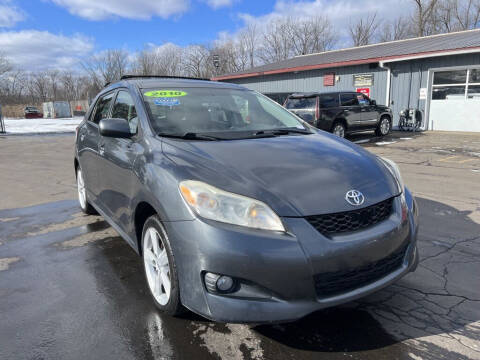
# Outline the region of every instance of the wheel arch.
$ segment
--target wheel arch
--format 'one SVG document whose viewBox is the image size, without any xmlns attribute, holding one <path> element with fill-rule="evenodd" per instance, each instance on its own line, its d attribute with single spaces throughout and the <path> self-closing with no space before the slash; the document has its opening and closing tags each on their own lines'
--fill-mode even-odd
<svg viewBox="0 0 480 360">
<path fill-rule="evenodd" d="M 153 205 L 146 201 L 140 201 L 135 208 L 134 215 L 134 231 L 139 254 L 142 255 L 142 245 L 141 247 L 143 227 L 147 219 L 152 216 L 156 215 L 160 217 L 160 213 L 157 211 Z"/>
<path fill-rule="evenodd" d="M 331 130 L 332 132 L 334 128 L 337 123 L 342 123 L 344 126 L 346 131 L 348 128 L 348 124 L 345 118 L 341 117 L 338 117 L 333 120 L 331 128 Z"/>
</svg>

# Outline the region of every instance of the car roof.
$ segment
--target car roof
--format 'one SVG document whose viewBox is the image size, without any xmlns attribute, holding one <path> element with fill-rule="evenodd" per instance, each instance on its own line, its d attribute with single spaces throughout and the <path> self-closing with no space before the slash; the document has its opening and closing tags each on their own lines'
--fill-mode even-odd
<svg viewBox="0 0 480 360">
<path fill-rule="evenodd" d="M 160 77 L 141 77 L 129 77 L 114 83 L 107 85 L 104 90 L 110 90 L 114 88 L 128 85 L 132 85 L 141 89 L 153 88 L 176 87 L 216 88 L 246 90 L 246 88 L 236 84 L 190 78 Z"/>
</svg>

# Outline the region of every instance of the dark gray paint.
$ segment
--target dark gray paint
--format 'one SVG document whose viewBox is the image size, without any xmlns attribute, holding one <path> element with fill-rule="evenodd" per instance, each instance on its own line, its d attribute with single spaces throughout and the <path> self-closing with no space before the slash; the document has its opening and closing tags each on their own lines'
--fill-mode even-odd
<svg viewBox="0 0 480 360">
<path fill-rule="evenodd" d="M 205 317 L 221 321 L 244 322 L 261 322 L 293 320 L 319 309 L 352 300 L 386 286 L 415 268 L 418 258 L 415 254 L 417 228 L 413 197 L 406 191 L 409 214 L 407 221 L 401 221 L 397 184 L 393 177 L 375 156 L 350 142 L 325 133 L 244 140 L 211 142 L 162 139 L 152 133 L 138 87 L 161 88 L 172 86 L 237 87 L 233 85 L 204 82 L 143 80 L 139 81 L 124 81 L 106 88 L 104 92 L 127 88 L 134 99 L 139 120 L 139 133 L 130 139 L 115 139 L 98 136 L 99 148 L 85 145 L 86 138 L 77 137 L 76 158 L 84 171 L 95 172 L 96 184 L 87 183 L 87 191 L 92 204 L 135 250 L 139 251 L 134 222 L 135 212 L 140 203 L 146 202 L 156 209 L 168 233 L 177 263 L 182 304 Z M 262 200 L 281 216 L 288 232 L 283 233 L 255 230 L 196 218 L 184 202 L 178 190 L 178 183 L 185 179 L 201 180 L 225 190 Z M 395 210 L 388 220 L 353 235 L 327 239 L 314 229 L 302 216 L 351 210 L 352 206 L 344 201 L 345 192 L 353 188 L 361 190 L 366 196 L 364 207 L 395 196 Z M 384 258 L 404 244 L 411 243 L 402 268 L 370 285 L 328 299 L 317 299 L 314 292 L 312 276 L 319 272 L 353 268 Z M 249 280 L 264 289 L 248 300 L 206 293 L 201 278 L 202 271 L 217 272 Z M 94 127 L 85 119 L 79 130 L 80 134 Z"/>
</svg>

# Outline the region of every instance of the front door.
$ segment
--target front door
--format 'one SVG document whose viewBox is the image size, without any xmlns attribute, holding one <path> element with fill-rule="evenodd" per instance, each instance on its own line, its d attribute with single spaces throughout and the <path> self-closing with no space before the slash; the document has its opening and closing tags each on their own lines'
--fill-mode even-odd
<svg viewBox="0 0 480 360">
<path fill-rule="evenodd" d="M 101 136 L 99 144 L 102 155 L 102 161 L 99 173 L 101 188 L 99 198 L 103 208 L 107 215 L 113 219 L 125 232 L 130 233 L 132 229 L 127 228 L 131 224 L 132 210 L 132 199 L 139 185 L 138 178 L 135 173 L 134 166 L 137 156 L 143 152 L 142 147 L 138 141 L 138 118 L 134 102 L 131 96 L 127 90 L 119 90 L 113 105 L 111 115 L 112 118 L 122 118 L 129 122 L 132 138 L 117 138 Z"/>
<path fill-rule="evenodd" d="M 367 130 L 371 130 L 376 128 L 378 121 L 378 111 L 376 105 L 373 105 L 370 99 L 364 94 L 358 92 L 357 98 L 361 107 L 362 115 L 361 120 L 362 118 L 361 128 Z"/>
<path fill-rule="evenodd" d="M 98 196 L 100 187 L 99 183 L 98 172 L 100 159 L 99 146 L 99 142 L 100 138 L 98 124 L 101 119 L 108 116 L 113 98 L 114 93 L 110 93 L 103 96 L 97 100 L 94 110 L 85 125 L 79 131 L 79 154 L 79 161 L 85 183 L 90 199 L 95 202 Z"/>
</svg>

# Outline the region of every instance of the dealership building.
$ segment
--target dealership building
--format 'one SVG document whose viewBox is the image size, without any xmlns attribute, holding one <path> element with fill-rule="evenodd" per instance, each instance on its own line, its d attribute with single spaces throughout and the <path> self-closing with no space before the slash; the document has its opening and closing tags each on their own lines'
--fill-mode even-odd
<svg viewBox="0 0 480 360">
<path fill-rule="evenodd" d="M 423 118 L 423 128 L 427 130 L 468 131 L 480 132 L 480 29 L 383 43 L 306 55 L 297 56 L 293 58 L 235 73 L 218 76 L 214 80 L 236 83 L 265 94 L 307 92 L 356 91 L 366 93 L 379 104 L 387 104 L 392 108 L 394 116 L 393 126 L 397 126 L 400 111 L 408 108 L 421 110 Z"/>
</svg>

